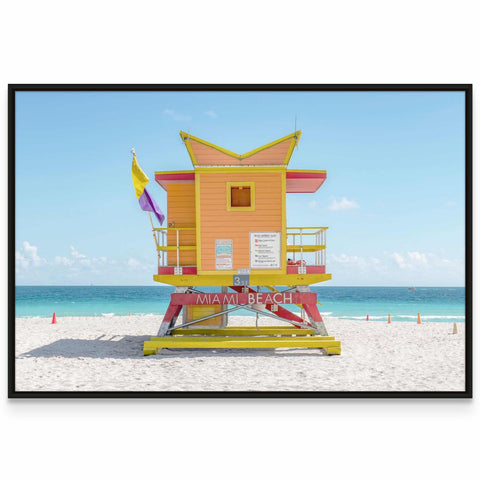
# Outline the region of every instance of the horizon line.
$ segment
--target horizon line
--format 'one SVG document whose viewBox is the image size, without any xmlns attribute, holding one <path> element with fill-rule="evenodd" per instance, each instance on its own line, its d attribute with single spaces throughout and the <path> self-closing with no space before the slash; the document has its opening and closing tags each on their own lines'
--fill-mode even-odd
<svg viewBox="0 0 480 480">
<path fill-rule="evenodd" d="M 410 285 L 326 285 L 321 288 L 384 288 L 461 288 L 465 288 L 465 285 L 418 285 L 414 286 Z M 16 283 L 15 287 L 87 287 L 158 287 L 168 287 L 175 288 L 175 286 L 166 284 L 156 285 L 120 285 L 100 284 L 96 285 L 92 284 L 77 284 L 73 285 L 69 284 L 35 285 L 17 285 Z M 318 287 L 322 285 L 319 285 L 314 284 L 309 287 Z M 216 286 L 207 286 L 207 288 L 213 288 Z"/>
</svg>

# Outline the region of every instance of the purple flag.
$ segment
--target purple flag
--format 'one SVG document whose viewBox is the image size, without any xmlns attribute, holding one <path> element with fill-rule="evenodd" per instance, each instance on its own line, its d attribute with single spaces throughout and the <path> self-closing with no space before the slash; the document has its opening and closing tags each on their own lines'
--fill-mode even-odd
<svg viewBox="0 0 480 480">
<path fill-rule="evenodd" d="M 146 188 L 145 188 L 142 194 L 139 198 L 139 203 L 143 211 L 148 211 L 153 212 L 161 225 L 162 225 L 165 218 L 164 214 L 162 212 L 156 203 L 151 197 Z"/>
</svg>

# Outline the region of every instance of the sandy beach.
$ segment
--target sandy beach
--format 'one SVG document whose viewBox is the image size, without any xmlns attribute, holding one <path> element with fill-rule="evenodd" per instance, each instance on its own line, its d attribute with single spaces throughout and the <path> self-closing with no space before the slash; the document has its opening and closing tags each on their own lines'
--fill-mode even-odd
<svg viewBox="0 0 480 480">
<path fill-rule="evenodd" d="M 392 323 L 343 320 L 331 318 L 325 320 L 329 335 L 333 335 L 342 342 L 342 354 L 338 356 L 326 356 L 318 349 L 240 350 L 163 350 L 162 354 L 143 357 L 143 342 L 156 334 L 162 316 L 116 316 L 112 317 L 61 317 L 54 326 L 48 318 L 16 318 L 16 391 L 23 391 L 460 391 L 464 390 L 465 325 L 458 323 L 458 334 L 452 334 L 452 323 L 428 323 L 396 322 Z M 255 319 L 237 316 L 229 318 L 229 325 L 251 325 Z M 274 321 L 266 317 L 260 319 L 260 325 L 274 325 Z"/>
</svg>

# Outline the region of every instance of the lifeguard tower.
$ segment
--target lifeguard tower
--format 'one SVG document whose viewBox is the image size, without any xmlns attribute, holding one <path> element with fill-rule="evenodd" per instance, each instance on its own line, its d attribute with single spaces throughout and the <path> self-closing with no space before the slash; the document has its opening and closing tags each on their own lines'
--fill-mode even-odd
<svg viewBox="0 0 480 480">
<path fill-rule="evenodd" d="M 286 221 L 286 194 L 291 193 L 315 193 L 326 179 L 326 171 L 289 169 L 288 164 L 302 132 L 298 131 L 244 154 L 237 154 L 184 132 L 179 132 L 194 167 L 190 171 L 156 171 L 155 180 L 167 193 L 167 228 L 153 228 L 158 258 L 158 270 L 153 280 L 176 287 L 156 337 L 144 343 L 144 355 L 154 354 L 163 348 L 273 348 L 294 347 L 323 349 L 326 354 L 341 354 L 340 342 L 329 336 L 317 306 L 317 294 L 310 291 L 309 285 L 328 280 L 332 277 L 325 269 L 326 227 L 288 227 Z M 256 325 L 237 327 L 228 325 L 229 314 L 242 308 L 256 314 Z M 282 326 L 258 326 L 258 315 L 275 318 Z"/>
</svg>

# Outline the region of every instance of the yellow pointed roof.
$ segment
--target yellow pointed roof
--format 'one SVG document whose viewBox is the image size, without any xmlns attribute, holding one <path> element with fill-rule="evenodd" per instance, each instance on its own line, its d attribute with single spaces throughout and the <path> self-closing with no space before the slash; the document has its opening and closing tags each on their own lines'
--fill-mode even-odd
<svg viewBox="0 0 480 480">
<path fill-rule="evenodd" d="M 238 154 L 223 148 L 184 132 L 180 130 L 180 135 L 186 147 L 194 166 L 237 166 L 254 165 L 258 166 L 271 165 L 288 165 L 294 148 L 297 144 L 301 135 L 301 131 L 298 131 L 243 154 Z"/>
</svg>

